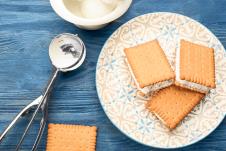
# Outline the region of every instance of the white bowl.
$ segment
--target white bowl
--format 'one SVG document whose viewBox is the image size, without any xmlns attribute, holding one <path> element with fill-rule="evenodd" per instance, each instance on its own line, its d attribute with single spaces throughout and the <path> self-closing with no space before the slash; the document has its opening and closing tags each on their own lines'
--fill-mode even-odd
<svg viewBox="0 0 226 151">
<path fill-rule="evenodd" d="M 78 27 L 83 29 L 94 30 L 99 29 L 103 27 L 109 23 L 115 20 L 124 14 L 128 9 L 132 2 L 132 0 L 120 0 L 116 7 L 113 10 L 113 11 L 108 14 L 105 15 L 105 16 L 98 18 L 91 19 L 85 18 L 80 15 L 79 9 L 76 9 L 75 0 L 50 0 L 51 5 L 55 12 L 61 17 L 65 20 L 74 24 Z M 74 12 L 72 14 L 72 12 L 68 6 L 66 7 L 65 4 L 65 2 L 71 2 L 71 4 L 69 6 L 72 5 L 73 5 Z M 74 2 L 74 6 L 73 4 Z"/>
</svg>

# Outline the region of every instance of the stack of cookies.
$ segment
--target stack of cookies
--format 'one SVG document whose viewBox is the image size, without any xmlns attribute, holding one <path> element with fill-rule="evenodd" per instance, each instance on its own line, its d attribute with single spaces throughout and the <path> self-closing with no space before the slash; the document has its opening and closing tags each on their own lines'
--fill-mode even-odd
<svg viewBox="0 0 226 151">
<path fill-rule="evenodd" d="M 133 47 L 124 49 L 124 51 L 126 58 L 126 62 L 133 78 L 137 86 L 138 90 L 142 96 L 150 96 L 147 103 L 147 109 L 156 115 L 165 125 L 171 129 L 174 129 L 184 118 L 202 99 L 210 90 L 216 88 L 215 81 L 215 70 L 214 49 L 210 48 L 190 42 L 185 40 L 181 40 L 178 49 L 176 53 L 176 66 L 175 71 L 172 69 L 164 52 L 157 40 L 153 40 Z"/>
</svg>

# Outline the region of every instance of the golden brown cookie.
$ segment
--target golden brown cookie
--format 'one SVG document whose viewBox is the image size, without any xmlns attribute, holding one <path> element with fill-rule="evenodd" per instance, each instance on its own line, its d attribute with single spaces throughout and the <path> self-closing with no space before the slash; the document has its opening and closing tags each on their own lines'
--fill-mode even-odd
<svg viewBox="0 0 226 151">
<path fill-rule="evenodd" d="M 49 124 L 48 127 L 48 131 L 47 142 L 46 151 L 95 151 L 96 141 L 96 132 L 97 128 L 94 126 L 87 126 L 75 125 L 55 124 Z"/>
<path fill-rule="evenodd" d="M 187 114 L 191 112 L 191 111 L 201 100 L 205 95 L 205 94 L 194 91 L 184 88 L 173 85 L 171 86 L 160 90 L 148 101 L 147 106 L 147 108 L 157 116 L 165 125 L 171 129 L 174 129 L 184 118 Z"/>
<path fill-rule="evenodd" d="M 194 89 L 203 92 L 208 92 L 211 88 L 215 88 L 216 87 L 215 82 L 215 67 L 214 50 L 215 49 L 211 48 L 193 43 L 188 41 L 182 40 L 180 42 L 180 50 L 176 53 L 180 53 L 176 56 L 179 57 L 176 61 L 178 65 L 176 68 L 176 80 L 178 83 L 178 85 L 184 86 L 188 88 Z"/>
<path fill-rule="evenodd" d="M 174 80 L 175 76 L 175 75 L 170 65 L 164 52 L 160 46 L 157 40 L 153 40 L 133 47 L 124 49 L 124 52 L 126 56 L 126 61 L 129 66 L 130 71 L 137 85 L 141 90 L 144 94 L 148 92 L 148 88 L 155 90 L 159 88 L 160 87 L 166 87 L 172 84 Z M 158 87 L 153 85 L 158 84 Z M 147 91 L 142 91 L 142 90 L 146 90 Z M 168 83 L 165 81 L 169 81 Z"/>
</svg>

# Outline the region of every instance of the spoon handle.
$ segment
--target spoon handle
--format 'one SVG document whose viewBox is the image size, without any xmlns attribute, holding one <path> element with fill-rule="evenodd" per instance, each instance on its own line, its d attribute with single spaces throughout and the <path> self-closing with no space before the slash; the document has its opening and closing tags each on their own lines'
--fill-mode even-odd
<svg viewBox="0 0 226 151">
<path fill-rule="evenodd" d="M 18 151 L 19 150 L 22 143 L 25 137 L 25 136 L 30 128 L 31 124 L 32 124 L 34 119 L 42 105 L 47 95 L 49 95 L 50 92 L 56 79 L 58 74 L 60 70 L 59 69 L 55 69 L 51 78 L 49 81 L 49 83 L 48 83 L 46 88 L 43 94 L 43 96 L 35 111 L 32 116 L 31 119 L 28 124 L 18 144 L 17 143 L 16 151 Z"/>
</svg>

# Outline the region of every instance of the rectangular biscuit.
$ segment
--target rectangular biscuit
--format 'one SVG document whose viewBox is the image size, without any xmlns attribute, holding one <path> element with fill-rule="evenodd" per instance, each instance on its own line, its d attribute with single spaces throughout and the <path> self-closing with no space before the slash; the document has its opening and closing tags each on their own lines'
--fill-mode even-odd
<svg viewBox="0 0 226 151">
<path fill-rule="evenodd" d="M 97 128 L 94 126 L 86 126 L 76 125 L 56 124 L 49 124 L 48 127 L 48 131 L 47 142 L 46 151 L 95 151 L 96 141 L 96 132 Z"/>
<path fill-rule="evenodd" d="M 147 94 L 151 91 L 153 91 L 166 87 L 170 85 L 174 82 L 175 75 L 173 70 L 170 65 L 164 52 L 160 46 L 157 40 L 153 40 L 130 48 L 125 48 L 124 51 L 126 58 L 126 62 L 139 90 L 145 94 Z"/>
<path fill-rule="evenodd" d="M 173 85 L 172 86 L 159 90 L 155 95 L 151 97 L 147 104 L 147 109 L 154 113 L 165 125 L 171 129 L 174 129 L 184 118 L 187 114 L 191 112 L 191 111 L 201 100 L 205 95 L 205 94 L 199 92 L 184 88 Z"/>
<path fill-rule="evenodd" d="M 206 93 L 211 89 L 216 87 L 215 82 L 215 67 L 214 50 L 213 48 L 209 48 L 205 46 L 199 45 L 188 41 L 182 40 L 180 42 L 180 47 L 177 51 L 176 68 L 176 84 L 181 86 L 201 92 L 205 92 Z"/>
</svg>

